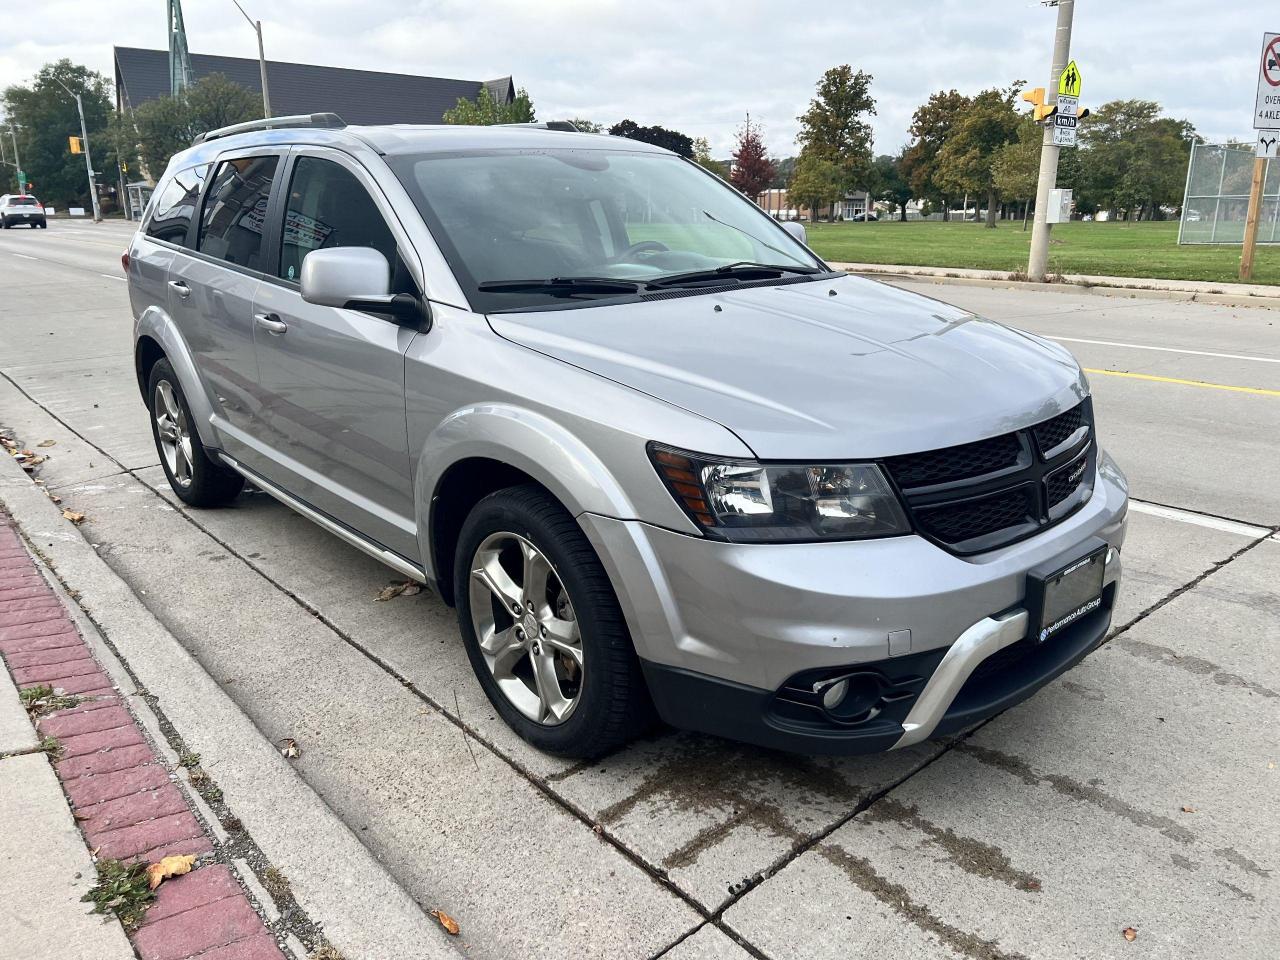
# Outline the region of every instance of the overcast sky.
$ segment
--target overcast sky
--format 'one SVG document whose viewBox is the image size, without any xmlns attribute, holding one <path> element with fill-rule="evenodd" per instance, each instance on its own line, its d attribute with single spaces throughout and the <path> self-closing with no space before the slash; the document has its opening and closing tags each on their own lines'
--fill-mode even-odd
<svg viewBox="0 0 1280 960">
<path fill-rule="evenodd" d="M 268 58 L 477 80 L 509 75 L 528 90 L 542 119 L 579 116 L 609 124 L 625 117 L 709 138 L 716 156 L 727 155 L 745 110 L 764 124 L 770 150 L 779 156 L 794 154 L 795 118 L 805 107 L 818 77 L 828 67 L 847 62 L 874 75 L 876 152 L 892 153 L 905 143 L 910 114 L 932 91 L 954 87 L 966 93 L 1020 79 L 1046 84 L 1055 13 L 1034 0 L 921 0 L 784 3 L 777 0 L 276 0 L 241 0 L 251 15 L 262 19 Z M 1190 120 L 1209 140 L 1250 136 L 1255 64 L 1264 30 L 1280 31 L 1280 11 L 1266 15 L 1263 0 L 1077 0 L 1072 52 L 1082 71 L 1084 106 L 1124 97 L 1158 100 L 1169 115 Z M 44 62 L 67 56 L 112 77 L 111 45 L 166 48 L 165 0 L 0 0 L 11 13 L 0 32 L 0 86 L 27 81 Z M 254 57 L 254 34 L 229 0 L 185 0 L 184 11 L 191 52 Z"/>
</svg>

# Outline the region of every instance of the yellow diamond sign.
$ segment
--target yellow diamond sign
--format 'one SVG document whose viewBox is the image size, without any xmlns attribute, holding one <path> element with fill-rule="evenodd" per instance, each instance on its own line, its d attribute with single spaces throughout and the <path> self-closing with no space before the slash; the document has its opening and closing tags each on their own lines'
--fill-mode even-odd
<svg viewBox="0 0 1280 960">
<path fill-rule="evenodd" d="M 1057 92 L 1060 96 L 1079 97 L 1081 88 L 1081 75 L 1075 62 L 1073 59 L 1061 74 Z"/>
</svg>

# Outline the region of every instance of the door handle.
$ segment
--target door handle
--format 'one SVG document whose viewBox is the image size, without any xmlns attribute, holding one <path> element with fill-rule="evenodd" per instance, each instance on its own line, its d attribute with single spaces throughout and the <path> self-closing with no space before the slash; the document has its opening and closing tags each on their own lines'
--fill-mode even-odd
<svg viewBox="0 0 1280 960">
<path fill-rule="evenodd" d="M 287 331 L 288 325 L 274 314 L 269 314 L 261 313 L 254 316 L 256 324 L 275 336 L 281 336 Z"/>
<path fill-rule="evenodd" d="M 190 287 L 184 281 L 168 281 L 168 286 L 177 294 L 179 298 L 185 300 L 189 298 L 191 293 Z"/>
</svg>

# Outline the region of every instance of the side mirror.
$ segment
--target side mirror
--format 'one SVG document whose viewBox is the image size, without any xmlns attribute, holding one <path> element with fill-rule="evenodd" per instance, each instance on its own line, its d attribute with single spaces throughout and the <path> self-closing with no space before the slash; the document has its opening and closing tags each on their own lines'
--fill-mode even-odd
<svg viewBox="0 0 1280 960">
<path fill-rule="evenodd" d="M 389 315 L 398 320 L 422 319 L 422 309 L 416 298 L 403 294 L 392 295 L 390 288 L 390 265 L 384 255 L 374 249 L 362 247 L 342 247 L 312 251 L 304 256 L 301 267 L 300 285 L 302 299 L 309 303 Z"/>
<path fill-rule="evenodd" d="M 805 228 L 802 223 L 795 221 L 784 221 L 781 226 L 790 234 L 801 243 L 807 245 L 807 236 Z"/>
</svg>

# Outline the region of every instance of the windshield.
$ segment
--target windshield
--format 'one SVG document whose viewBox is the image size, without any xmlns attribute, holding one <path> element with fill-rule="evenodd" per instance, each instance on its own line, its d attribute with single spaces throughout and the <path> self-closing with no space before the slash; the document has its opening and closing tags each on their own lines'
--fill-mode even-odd
<svg viewBox="0 0 1280 960">
<path fill-rule="evenodd" d="M 644 293 L 652 282 L 660 287 L 714 285 L 817 273 L 826 269 L 800 243 L 739 193 L 692 164 L 672 155 L 597 149 L 475 151 L 387 158 L 435 235 L 473 307 L 484 312 L 551 306 L 569 306 Z"/>
<path fill-rule="evenodd" d="M 15 196 L 9 198 L 9 205 L 30 206 L 37 206 L 37 201 L 34 197 L 28 196 Z"/>
</svg>

